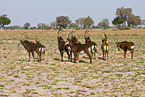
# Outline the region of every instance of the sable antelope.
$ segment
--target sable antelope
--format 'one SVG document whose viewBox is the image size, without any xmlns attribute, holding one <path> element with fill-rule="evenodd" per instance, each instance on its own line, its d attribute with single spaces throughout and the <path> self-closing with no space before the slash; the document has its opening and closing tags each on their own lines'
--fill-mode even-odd
<svg viewBox="0 0 145 97">
<path fill-rule="evenodd" d="M 38 55 L 39 57 L 39 62 L 41 62 L 41 56 L 42 52 L 44 54 L 45 51 L 44 50 L 45 46 L 43 45 L 38 41 L 36 41 L 36 43 L 26 40 L 20 39 L 20 42 L 18 46 L 21 44 L 22 44 L 27 51 L 29 55 L 29 62 L 30 60 L 30 53 L 31 53 L 34 60 L 35 62 L 34 54 L 34 52 L 35 50 Z M 22 37 L 22 36 L 24 33 L 20 36 Z"/>
<path fill-rule="evenodd" d="M 72 39 L 69 38 L 70 32 L 67 38 L 69 42 L 69 44 L 71 48 L 71 52 L 75 53 L 74 54 L 74 63 L 76 63 L 76 59 L 79 52 L 83 51 L 89 56 L 90 62 L 91 64 L 92 62 L 92 57 L 90 51 L 89 53 L 89 48 L 87 44 L 82 44 L 75 40 L 78 40 L 74 37 L 70 38 Z M 71 62 L 72 60 L 72 53 L 71 55 Z"/>
<path fill-rule="evenodd" d="M 65 51 L 67 53 L 68 57 L 68 62 L 70 58 L 70 53 L 69 55 L 70 49 L 69 44 L 67 44 L 64 40 L 59 34 L 61 30 L 60 29 L 57 33 L 58 47 L 58 48 L 60 52 L 61 57 L 61 61 L 63 61 L 63 52 Z"/>
<path fill-rule="evenodd" d="M 103 31 L 105 38 L 102 39 L 102 43 L 101 47 L 103 54 L 103 58 L 104 60 L 108 60 L 109 47 L 107 37 L 107 36 Z"/>
<path fill-rule="evenodd" d="M 103 31 L 105 38 L 102 39 L 102 44 L 105 40 L 106 43 L 108 43 L 107 36 Z"/>
<path fill-rule="evenodd" d="M 74 28 L 71 33 L 70 32 L 68 36 L 69 38 L 69 35 L 72 34 L 71 37 L 72 40 L 75 41 L 76 45 L 79 44 L 81 44 L 81 42 L 79 42 L 75 35 L 73 33 L 77 32 L 76 31 Z"/>
<path fill-rule="evenodd" d="M 90 30 L 86 30 L 84 34 L 85 42 L 89 47 L 89 48 L 91 52 L 93 56 L 94 54 L 94 58 L 97 51 L 96 48 L 97 44 L 95 42 L 91 41 L 90 37 L 86 36 L 86 33 L 90 32 L 88 31 Z"/>
<path fill-rule="evenodd" d="M 122 50 L 123 48 L 124 54 L 124 58 L 126 58 L 126 53 L 128 49 L 131 53 L 131 59 L 133 59 L 133 55 L 134 49 L 135 46 L 133 42 L 128 42 L 126 41 L 118 42 L 119 41 L 115 42 L 117 46 L 119 52 L 121 47 Z"/>
</svg>

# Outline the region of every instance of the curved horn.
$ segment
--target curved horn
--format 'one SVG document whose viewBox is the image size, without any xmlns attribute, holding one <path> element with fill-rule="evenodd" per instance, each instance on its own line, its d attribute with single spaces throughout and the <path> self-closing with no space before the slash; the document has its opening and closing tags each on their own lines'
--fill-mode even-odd
<svg viewBox="0 0 145 97">
<path fill-rule="evenodd" d="M 76 29 L 73 29 L 71 33 L 72 35 L 73 38 L 75 31 L 76 33 Z"/>
<path fill-rule="evenodd" d="M 24 33 L 22 33 L 19 40 L 20 40 L 25 33 L 27 33 L 28 32 L 24 32 Z"/>
<path fill-rule="evenodd" d="M 107 35 L 103 32 L 106 39 L 107 39 Z"/>
<path fill-rule="evenodd" d="M 21 41 L 22 36 L 26 33 L 28 32 L 23 32 L 25 33 L 22 33 L 19 40 Z M 22 43 L 20 43 L 16 46 L 18 46 Z"/>
<path fill-rule="evenodd" d="M 58 30 L 57 35 L 58 38 L 59 36 L 59 32 L 62 30 Z"/>
<path fill-rule="evenodd" d="M 88 30 L 86 30 L 84 34 L 84 37 L 86 37 L 86 34 Z"/>
<path fill-rule="evenodd" d="M 69 33 L 67 36 L 67 39 L 69 39 L 70 34 L 74 32 L 73 31 L 74 29 L 70 32 Z"/>
<path fill-rule="evenodd" d="M 85 38 L 86 36 L 86 35 L 90 30 L 91 29 L 87 29 L 84 34 Z"/>
</svg>

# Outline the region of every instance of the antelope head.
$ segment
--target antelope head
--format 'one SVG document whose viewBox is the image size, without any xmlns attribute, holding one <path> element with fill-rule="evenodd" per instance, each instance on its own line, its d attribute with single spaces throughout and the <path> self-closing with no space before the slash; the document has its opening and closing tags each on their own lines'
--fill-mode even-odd
<svg viewBox="0 0 145 97">
<path fill-rule="evenodd" d="M 21 39 L 24 34 L 28 32 L 23 32 L 25 33 L 22 33 L 19 39 L 20 43 L 19 42 L 18 47 L 24 40 Z"/>
<path fill-rule="evenodd" d="M 104 42 L 108 43 L 107 36 L 103 31 L 105 38 L 102 39 L 102 44 Z"/>
</svg>

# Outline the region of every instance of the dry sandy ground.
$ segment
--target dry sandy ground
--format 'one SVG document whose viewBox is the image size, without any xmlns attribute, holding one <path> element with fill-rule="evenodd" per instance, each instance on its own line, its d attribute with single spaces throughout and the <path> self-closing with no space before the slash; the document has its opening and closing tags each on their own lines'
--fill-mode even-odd
<svg viewBox="0 0 145 97">
<path fill-rule="evenodd" d="M 56 33 L 58 32 L 55 30 L 50 30 L 42 32 L 40 31 L 26 30 L 0 31 L 0 97 L 92 97 L 103 96 L 115 97 L 113 96 L 119 97 L 123 96 L 124 97 L 130 97 L 134 96 L 145 97 L 145 30 L 137 29 L 132 30 L 125 31 L 111 30 L 93 30 L 88 34 L 92 40 L 96 42 L 98 46 L 97 47 L 98 52 L 96 55 L 96 59 L 94 59 L 92 64 L 89 63 L 89 60 L 86 54 L 80 54 L 79 58 L 80 58 L 79 62 L 75 63 L 67 61 L 67 56 L 68 55 L 64 54 L 64 62 L 61 62 L 59 52 L 57 48 Z M 27 32 L 22 38 L 26 38 L 32 41 L 36 39 L 40 40 L 46 47 L 46 53 L 43 57 L 42 62 L 33 62 L 32 57 L 30 62 L 28 62 L 28 55 L 26 51 L 22 46 L 18 46 L 20 36 L 23 32 Z M 134 59 L 132 59 L 129 50 L 127 53 L 127 57 L 125 60 L 123 57 L 123 51 L 117 51 L 114 41 L 114 39 L 118 39 L 119 41 L 124 40 L 133 41 L 135 44 Z M 102 53 L 100 48 L 101 44 L 101 39 L 104 37 L 102 32 L 105 32 L 108 36 L 110 48 L 109 56 L 109 60 L 106 61 L 102 60 Z M 83 36 L 84 30 L 80 30 L 76 32 L 76 36 L 78 37 L 79 41 L 83 42 Z M 62 32 L 62 36 L 66 39 L 67 32 L 71 30 L 66 30 L 66 32 Z M 36 61 L 38 57 L 35 53 Z"/>
</svg>

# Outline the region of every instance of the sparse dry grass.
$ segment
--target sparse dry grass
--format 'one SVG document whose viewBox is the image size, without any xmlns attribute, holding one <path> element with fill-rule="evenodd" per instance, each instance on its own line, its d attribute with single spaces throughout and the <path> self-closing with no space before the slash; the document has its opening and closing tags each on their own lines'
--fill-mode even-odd
<svg viewBox="0 0 145 97">
<path fill-rule="evenodd" d="M 76 97 L 89 96 L 93 97 L 100 96 L 111 96 L 109 97 L 116 96 L 145 96 L 145 30 L 141 29 L 135 29 L 122 31 L 109 29 L 111 30 L 93 30 L 90 32 L 88 34 L 92 40 L 96 42 L 98 46 L 97 45 L 98 54 L 96 54 L 96 61 L 94 58 L 92 64 L 90 64 L 87 55 L 83 54 L 80 54 L 80 62 L 76 63 L 68 62 L 66 53 L 64 56 L 65 61 L 63 62 L 59 61 L 60 57 L 57 47 L 56 35 L 57 31 L 55 30 L 50 30 L 42 32 L 37 30 L 12 30 L 0 31 L 0 96 L 9 97 L 41 97 L 39 96 L 46 97 L 52 96 L 61 97 L 65 97 L 69 96 Z M 44 58 L 41 63 L 33 62 L 32 57 L 30 62 L 28 62 L 28 55 L 26 51 L 22 46 L 18 46 L 20 35 L 24 32 L 28 32 L 21 38 L 26 39 L 33 41 L 37 39 L 42 41 L 40 42 L 45 45 L 47 50 Z M 127 57 L 125 60 L 123 57 L 123 51 L 117 51 L 117 49 L 114 42 L 114 38 L 120 41 L 125 40 L 129 41 L 133 41 L 135 44 L 134 59 L 130 59 L 130 52 L 127 52 Z M 109 56 L 109 60 L 105 61 L 101 59 L 102 53 L 100 48 L 101 44 L 101 39 L 104 37 L 102 32 L 105 32 L 108 36 L 110 48 Z M 83 38 L 84 30 L 78 30 L 75 34 L 82 43 L 84 43 Z M 72 30 L 67 30 L 61 34 L 66 40 L 67 32 Z M 35 53 L 35 57 L 38 58 L 38 57 Z"/>
</svg>

